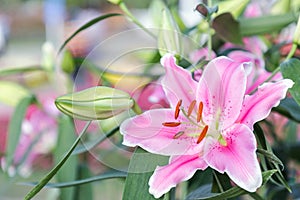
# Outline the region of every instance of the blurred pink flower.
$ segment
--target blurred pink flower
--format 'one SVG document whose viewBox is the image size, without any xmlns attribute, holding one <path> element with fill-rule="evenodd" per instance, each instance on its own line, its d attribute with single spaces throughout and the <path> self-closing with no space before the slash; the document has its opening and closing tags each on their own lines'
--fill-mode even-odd
<svg viewBox="0 0 300 200">
<path fill-rule="evenodd" d="M 143 110 L 148 110 L 156 108 L 170 107 L 167 101 L 166 96 L 161 85 L 160 81 L 159 81 L 148 84 L 143 90 L 142 90 L 137 99 L 138 106 L 139 105 L 142 109 Z"/>
<path fill-rule="evenodd" d="M 173 55 L 167 54 L 160 60 L 166 70 L 166 74 L 162 80 L 164 90 L 171 106 L 171 109 L 154 109 L 124 121 L 119 129 L 123 137 L 123 144 L 132 147 L 137 145 L 152 153 L 172 156 L 167 166 L 157 167 L 149 182 L 149 192 L 158 198 L 168 191 L 177 184 L 190 178 L 198 169 L 203 170 L 209 166 L 221 173 L 226 172 L 233 182 L 245 190 L 253 192 L 262 184 L 261 172 L 256 155 L 256 141 L 253 132 L 253 124 L 268 116 L 272 107 L 278 105 L 280 100 L 285 97 L 288 88 L 292 87 L 293 82 L 287 79 L 272 83 L 266 83 L 259 87 L 257 92 L 250 96 L 245 94 L 247 77 L 243 64 L 234 61 L 226 57 L 219 57 L 212 60 L 205 68 L 199 82 L 193 81 L 190 72 L 176 65 Z"/>
<path fill-rule="evenodd" d="M 12 176 L 16 173 L 16 169 L 18 169 L 18 173 L 23 176 L 27 176 L 30 175 L 33 165 L 34 160 L 41 155 L 45 155 L 51 152 L 54 147 L 56 143 L 57 133 L 57 125 L 55 117 L 57 116 L 59 112 L 56 108 L 54 104 L 54 98 L 45 98 L 41 100 L 42 105 L 31 104 L 28 108 L 25 117 L 23 120 L 20 138 L 14 157 L 13 166 L 10 166 L 8 173 Z M 3 168 L 6 165 L 5 160 L 2 161 Z"/>
</svg>

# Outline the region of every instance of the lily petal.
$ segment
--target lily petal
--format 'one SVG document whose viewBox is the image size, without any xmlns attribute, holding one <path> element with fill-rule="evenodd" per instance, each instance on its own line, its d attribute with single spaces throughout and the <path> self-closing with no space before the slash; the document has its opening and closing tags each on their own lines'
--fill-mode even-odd
<svg viewBox="0 0 300 200">
<path fill-rule="evenodd" d="M 210 62 L 204 70 L 203 74 L 199 82 L 196 93 L 198 102 L 202 101 L 204 105 L 203 114 L 203 119 L 207 125 L 216 120 L 219 121 L 221 127 L 226 128 L 230 125 L 233 124 L 239 115 L 243 100 L 244 94 L 246 87 L 246 74 L 244 69 L 243 64 L 235 62 L 227 57 L 222 56 L 215 59 Z"/>
<path fill-rule="evenodd" d="M 163 56 L 161 60 L 161 64 L 165 67 L 166 73 L 162 80 L 162 85 L 171 106 L 172 107 L 174 108 L 179 100 L 181 99 L 183 102 L 183 106 L 187 106 L 195 99 L 195 95 L 194 93 L 196 90 L 197 86 L 197 82 L 193 80 L 190 72 L 176 65 L 176 61 L 175 57 L 171 54 L 167 54 Z"/>
<path fill-rule="evenodd" d="M 208 164 L 211 167 L 221 173 L 226 172 L 232 181 L 242 188 L 250 192 L 254 192 L 257 188 L 261 186 L 262 180 L 261 172 L 258 161 L 256 155 L 256 142 L 255 137 L 251 130 L 246 126 L 242 124 L 236 124 L 224 131 L 224 138 L 227 142 L 227 146 L 222 146 L 217 140 L 210 137 L 206 142 L 205 147 L 205 152 L 204 159 Z"/>
<path fill-rule="evenodd" d="M 179 182 L 185 181 L 191 178 L 198 169 L 202 169 L 203 170 L 207 168 L 207 164 L 200 158 L 198 154 L 194 155 L 184 156 L 179 156 L 171 157 L 170 162 L 168 165 L 162 167 L 158 166 L 155 170 L 149 181 L 149 192 L 154 195 L 155 198 L 158 198 L 169 191 L 171 188 L 176 186 Z"/>
<path fill-rule="evenodd" d="M 293 86 L 294 82 L 288 79 L 284 79 L 275 83 L 266 83 L 259 87 L 257 91 L 252 95 L 246 95 L 240 115 L 236 122 L 247 124 L 246 125 L 253 131 L 253 126 L 255 122 L 259 121 L 265 118 L 270 114 L 272 107 L 277 106 L 280 102 L 286 95 L 287 90 Z"/>
<path fill-rule="evenodd" d="M 173 137 L 179 132 L 185 130 L 185 125 L 180 125 L 176 127 L 167 127 L 162 125 L 162 123 L 167 122 L 174 122 L 174 110 L 168 109 L 154 109 L 145 112 L 142 114 L 126 120 L 124 121 L 120 127 L 120 131 L 123 136 L 123 144 L 127 146 L 139 146 L 151 153 L 155 153 L 163 155 L 188 155 L 196 153 L 194 152 L 199 152 L 202 147 L 201 145 L 197 145 L 194 138 L 183 135 L 176 139 Z M 187 120 L 182 116 L 180 114 L 177 120 L 183 122 L 181 121 Z"/>
</svg>

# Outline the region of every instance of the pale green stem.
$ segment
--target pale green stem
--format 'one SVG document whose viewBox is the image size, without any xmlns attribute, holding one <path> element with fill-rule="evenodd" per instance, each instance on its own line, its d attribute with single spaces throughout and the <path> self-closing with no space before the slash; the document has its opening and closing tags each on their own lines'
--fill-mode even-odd
<svg viewBox="0 0 300 200">
<path fill-rule="evenodd" d="M 125 13 L 130 20 L 146 32 L 151 36 L 154 38 L 156 38 L 156 36 L 150 31 L 139 22 L 129 10 L 125 4 L 126 3 L 122 2 L 119 5 L 120 9 Z"/>
<path fill-rule="evenodd" d="M 212 56 L 211 58 L 212 54 L 212 32 L 210 27 L 209 25 L 208 33 L 209 35 L 207 43 L 208 53 L 208 59 L 211 60 Z M 207 6 L 210 7 L 212 6 L 212 2 L 211 0 L 207 0 Z M 211 25 L 210 18 L 208 24 Z"/>
</svg>

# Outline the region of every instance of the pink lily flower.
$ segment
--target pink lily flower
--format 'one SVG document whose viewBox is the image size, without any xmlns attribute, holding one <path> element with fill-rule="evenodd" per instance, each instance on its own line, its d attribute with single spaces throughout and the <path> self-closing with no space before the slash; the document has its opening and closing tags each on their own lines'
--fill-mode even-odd
<svg viewBox="0 0 300 200">
<path fill-rule="evenodd" d="M 166 73 L 162 80 L 163 88 L 172 108 L 166 109 L 154 109 L 124 121 L 119 129 L 124 136 L 123 144 L 129 146 L 138 146 L 152 153 L 170 156 L 169 164 L 165 166 L 158 166 L 149 180 L 149 192 L 158 198 L 182 181 L 190 179 L 197 170 L 205 170 L 208 166 L 222 173 L 226 172 L 233 182 L 249 192 L 253 192 L 262 185 L 261 171 L 256 155 L 256 141 L 253 132 L 253 124 L 263 119 L 269 115 L 271 108 L 279 104 L 280 99 L 284 98 L 288 89 L 294 85 L 292 81 L 287 79 L 272 83 L 266 83 L 259 87 L 256 93 L 250 96 L 245 94 L 247 77 L 243 64 L 234 61 L 226 57 L 218 57 L 208 63 L 199 82 L 193 81 L 190 72 L 176 65 L 176 59 L 171 54 L 167 54 L 161 59 L 161 64 L 165 67 Z"/>
</svg>

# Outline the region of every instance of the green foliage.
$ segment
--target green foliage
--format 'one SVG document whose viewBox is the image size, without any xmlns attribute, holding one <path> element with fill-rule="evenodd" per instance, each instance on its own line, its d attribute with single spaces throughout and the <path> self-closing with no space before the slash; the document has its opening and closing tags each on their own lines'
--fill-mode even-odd
<svg viewBox="0 0 300 200">
<path fill-rule="evenodd" d="M 61 158 L 68 150 L 72 144 L 75 139 L 76 139 L 74 126 L 73 121 L 69 116 L 63 115 L 58 120 L 59 124 L 58 125 L 58 138 L 56 146 L 54 153 L 54 161 L 56 165 L 60 162 Z M 78 160 L 76 156 L 71 156 L 65 163 L 57 173 L 56 176 L 58 182 L 62 182 L 73 181 L 77 178 L 77 172 Z M 65 189 L 61 189 L 60 192 L 60 198 L 66 200 L 71 200 L 75 198 L 76 192 L 75 188 L 67 188 Z"/>
<path fill-rule="evenodd" d="M 129 166 L 129 172 L 125 184 L 125 188 L 123 194 L 123 200 L 143 199 L 144 200 L 155 200 L 154 196 L 151 195 L 148 191 L 149 188 L 148 181 L 157 165 L 163 165 L 167 164 L 168 158 L 163 156 L 152 154 L 149 153 L 140 148 L 137 148 L 131 159 Z M 159 198 L 163 200 L 163 197 Z"/>
<path fill-rule="evenodd" d="M 284 78 L 287 78 L 293 80 L 295 84 L 294 85 L 289 91 L 297 103 L 300 105 L 300 60 L 295 58 L 292 58 L 280 64 L 280 69 Z"/>
<path fill-rule="evenodd" d="M 230 13 L 224 13 L 220 15 L 213 19 L 212 26 L 216 32 L 216 33 L 219 37 L 225 41 L 230 42 L 237 44 L 242 44 L 242 37 L 241 37 L 239 24 L 233 17 Z"/>
<path fill-rule="evenodd" d="M 87 129 L 90 124 L 90 122 L 87 122 L 86 125 L 76 140 L 72 145 L 68 151 L 55 167 L 46 175 L 44 176 L 32 190 L 30 190 L 24 198 L 24 200 L 29 200 L 33 198 L 49 181 L 53 178 L 65 163 L 71 155 L 74 150 L 78 144 L 81 140 L 82 135 L 83 136 Z"/>
<path fill-rule="evenodd" d="M 27 96 L 20 100 L 15 109 L 9 125 L 6 154 L 6 171 L 9 169 L 7 168 L 13 164 L 13 163 L 15 152 L 19 142 L 20 137 L 22 132 L 21 127 L 22 129 L 22 123 L 26 113 L 28 106 L 34 102 L 36 97 L 32 96 Z"/>
</svg>

